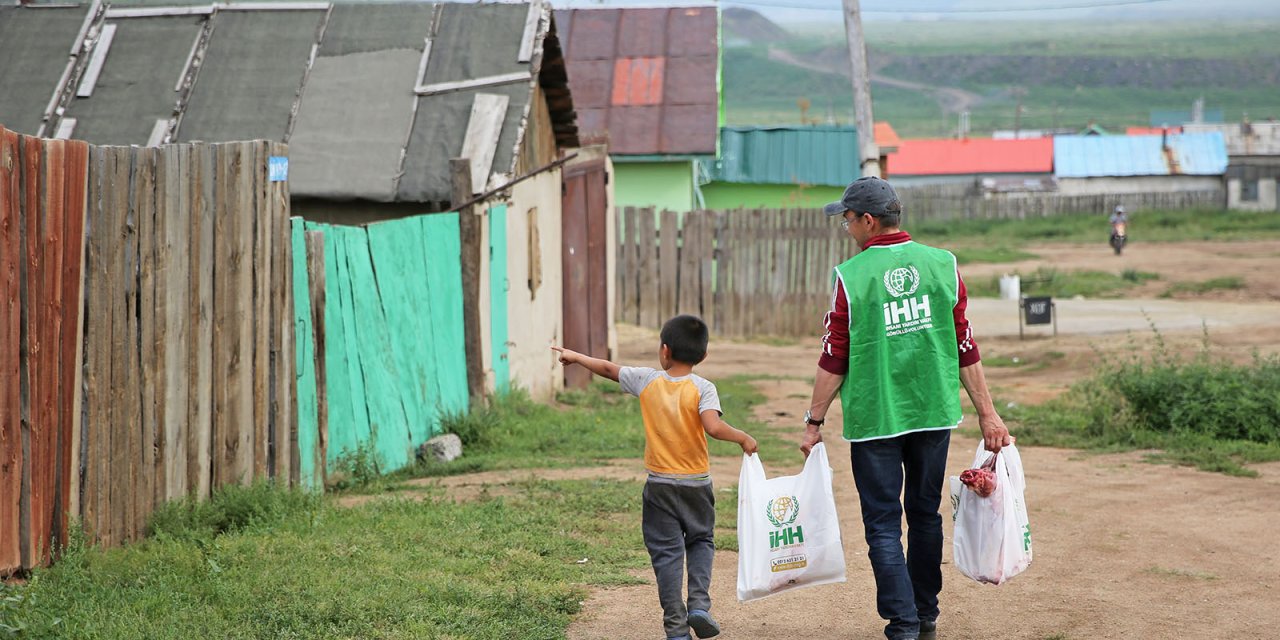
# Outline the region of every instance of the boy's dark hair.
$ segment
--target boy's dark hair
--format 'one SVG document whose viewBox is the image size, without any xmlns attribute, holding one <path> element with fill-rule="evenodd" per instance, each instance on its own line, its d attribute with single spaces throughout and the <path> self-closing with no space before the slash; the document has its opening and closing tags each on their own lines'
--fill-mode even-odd
<svg viewBox="0 0 1280 640">
<path fill-rule="evenodd" d="M 667 345 L 671 351 L 671 356 L 673 360 L 686 364 L 695 365 L 699 363 L 705 358 L 709 339 L 709 331 L 707 325 L 697 316 L 685 314 L 673 317 L 664 324 L 660 335 L 661 343 Z"/>
</svg>

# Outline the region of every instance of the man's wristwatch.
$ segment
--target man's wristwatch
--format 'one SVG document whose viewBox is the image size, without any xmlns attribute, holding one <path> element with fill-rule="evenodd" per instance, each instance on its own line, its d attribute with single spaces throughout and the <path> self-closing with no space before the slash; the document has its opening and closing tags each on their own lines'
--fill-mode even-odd
<svg viewBox="0 0 1280 640">
<path fill-rule="evenodd" d="M 804 415 L 804 420 L 807 425 L 811 425 L 817 427 L 822 426 L 825 422 L 825 418 L 821 419 L 814 419 L 811 414 L 811 411 L 807 410 Z"/>
</svg>

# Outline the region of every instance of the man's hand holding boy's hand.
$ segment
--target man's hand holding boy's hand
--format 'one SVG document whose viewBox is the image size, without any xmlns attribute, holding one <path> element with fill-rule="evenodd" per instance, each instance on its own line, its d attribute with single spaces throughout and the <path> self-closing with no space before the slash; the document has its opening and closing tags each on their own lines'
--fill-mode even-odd
<svg viewBox="0 0 1280 640">
<path fill-rule="evenodd" d="M 758 449 L 757 441 L 751 436 L 744 433 L 745 438 L 740 444 L 744 454 L 749 455 L 753 455 L 757 453 Z"/>
<path fill-rule="evenodd" d="M 582 354 L 572 350 L 561 347 L 551 346 L 550 349 L 558 353 L 559 357 L 559 362 L 563 365 L 569 365 L 581 362 Z"/>
</svg>

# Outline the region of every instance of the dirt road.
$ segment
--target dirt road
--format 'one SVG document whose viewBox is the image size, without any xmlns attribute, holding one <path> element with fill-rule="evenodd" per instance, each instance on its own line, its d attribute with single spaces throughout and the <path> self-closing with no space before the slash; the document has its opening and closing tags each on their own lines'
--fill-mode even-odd
<svg viewBox="0 0 1280 640">
<path fill-rule="evenodd" d="M 1093 455 L 1069 450 L 1029 447 L 1023 449 L 1035 559 L 1028 572 L 997 588 L 972 582 L 950 565 L 951 522 L 947 519 L 940 639 L 1002 638 L 1075 640 L 1089 638 L 1277 638 L 1280 630 L 1280 553 L 1272 542 L 1280 525 L 1280 462 L 1255 466 L 1261 477 L 1244 479 L 1142 462 L 1142 454 Z M 1129 300 L 1059 300 L 1059 336 L 1039 327 L 1018 339 L 1016 302 L 973 299 L 971 314 L 994 392 L 1000 402 L 1038 402 L 1055 395 L 1096 368 L 1100 355 L 1144 354 L 1156 347 L 1155 325 L 1168 350 L 1190 354 L 1207 340 L 1214 354 L 1244 360 L 1254 351 L 1280 353 L 1280 242 L 1133 244 L 1122 258 L 1074 244 L 1027 247 L 1041 258 L 1016 265 L 973 265 L 964 269 L 968 278 L 1051 265 L 1061 270 L 1132 268 L 1161 275 Z M 735 602 L 737 553 L 718 552 L 712 586 L 714 609 L 728 639 L 883 638 L 856 497 L 844 443 L 829 442 L 847 562 L 848 583 L 797 591 L 747 605 Z M 775 378 L 758 382 L 768 401 L 755 408 L 758 421 L 789 427 L 800 423 L 816 361 L 815 338 L 787 345 L 715 341 L 700 372 L 713 379 L 738 374 L 766 374 Z M 639 572 L 646 585 L 596 590 L 568 634 L 573 640 L 653 640 L 663 636 L 651 573 Z M 1225 275 L 1242 276 L 1246 287 L 1187 300 L 1156 298 L 1172 282 L 1204 280 Z M 620 360 L 649 363 L 658 337 L 651 331 L 621 327 Z M 951 451 L 948 473 L 957 474 L 971 463 L 977 438 L 956 434 Z M 715 459 L 712 475 L 720 488 L 737 483 L 740 458 Z M 644 475 L 634 462 L 608 473 Z M 792 468 L 767 470 L 771 476 L 799 471 L 799 453 Z M 732 532 L 737 524 L 721 522 L 722 531 Z"/>
<path fill-rule="evenodd" d="M 998 588 L 971 582 L 950 565 L 951 523 L 945 518 L 944 581 L 939 638 L 988 638 L 1069 639 L 1102 638 L 1275 638 L 1280 625 L 1280 554 L 1270 542 L 1280 524 L 1280 463 L 1257 466 L 1260 478 L 1243 479 L 1144 463 L 1140 454 L 1090 455 L 1068 450 L 1030 447 L 1023 450 L 1036 559 L 1027 573 Z M 714 609 L 729 639 L 883 638 L 874 605 L 874 583 L 866 557 L 859 511 L 844 443 L 829 442 L 847 563 L 848 583 L 797 591 L 745 605 L 735 602 L 737 553 L 718 552 L 712 586 Z M 719 343 L 701 370 L 712 379 L 749 371 L 787 377 L 758 383 L 769 400 L 755 409 L 758 420 L 781 425 L 798 424 L 814 363 L 811 347 Z M 661 615 L 649 572 L 638 572 L 648 585 L 595 590 L 568 635 L 573 639 L 651 640 L 662 637 Z M 620 352 L 622 361 L 648 361 L 656 335 L 646 331 L 625 328 Z M 948 473 L 956 474 L 971 463 L 977 439 L 956 435 L 951 451 Z M 712 472 L 718 487 L 736 484 L 740 458 L 716 459 Z M 990 351 L 1005 350 L 1008 338 L 993 338 L 987 344 Z M 798 453 L 792 469 L 768 469 L 770 476 L 797 472 L 801 461 Z M 723 532 L 732 532 L 736 524 L 720 523 Z M 631 469 L 638 479 L 644 470 Z"/>
</svg>

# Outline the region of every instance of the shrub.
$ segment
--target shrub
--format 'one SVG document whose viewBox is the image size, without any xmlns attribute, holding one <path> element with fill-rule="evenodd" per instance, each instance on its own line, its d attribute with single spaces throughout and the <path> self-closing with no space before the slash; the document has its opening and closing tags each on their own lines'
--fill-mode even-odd
<svg viewBox="0 0 1280 640">
<path fill-rule="evenodd" d="M 1119 449 L 1147 448 L 1164 450 L 1154 458 L 1237 475 L 1257 475 L 1242 467 L 1241 463 L 1280 459 L 1280 356 L 1256 356 L 1243 366 L 1213 357 L 1206 348 L 1190 359 L 1169 355 L 1161 342 L 1156 354 L 1147 358 L 1105 362 L 1096 375 L 1073 386 L 1063 397 L 1040 406 L 1016 409 L 1010 416 L 1023 424 L 1016 433 L 1032 444 Z"/>
</svg>

